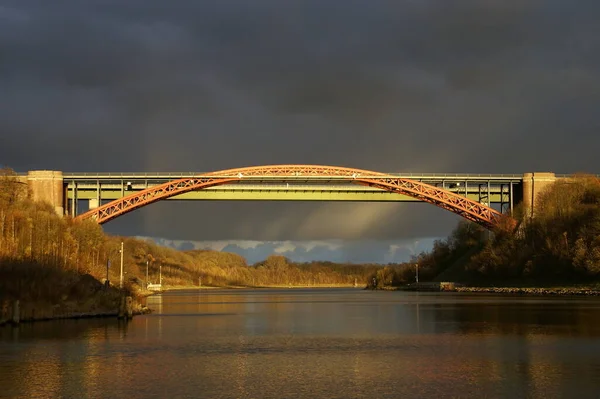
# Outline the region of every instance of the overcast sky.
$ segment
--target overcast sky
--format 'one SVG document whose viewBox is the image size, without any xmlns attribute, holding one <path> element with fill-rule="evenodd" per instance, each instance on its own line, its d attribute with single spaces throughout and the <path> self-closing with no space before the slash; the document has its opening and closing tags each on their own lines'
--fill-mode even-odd
<svg viewBox="0 0 600 399">
<path fill-rule="evenodd" d="M 220 1 L 109 0 L 95 1 L 3 0 L 0 4 L 0 163 L 21 171 L 44 169 L 73 171 L 207 171 L 262 164 L 305 163 L 347 166 L 381 171 L 507 173 L 539 171 L 600 173 L 600 22 L 599 0 L 468 0 Z M 445 235 L 458 219 L 449 213 L 424 204 L 242 203 L 158 203 L 105 225 L 109 232 L 187 239 L 251 239 L 264 240 L 361 238 L 375 239 Z"/>
</svg>

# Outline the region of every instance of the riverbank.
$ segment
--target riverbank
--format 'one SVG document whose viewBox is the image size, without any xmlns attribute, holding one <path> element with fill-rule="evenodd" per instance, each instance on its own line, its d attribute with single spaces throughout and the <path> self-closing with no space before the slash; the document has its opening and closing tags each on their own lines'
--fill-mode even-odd
<svg viewBox="0 0 600 399">
<path fill-rule="evenodd" d="M 80 319 L 118 317 L 123 317 L 123 313 L 119 312 L 118 307 L 111 309 L 96 309 L 75 304 L 70 306 L 58 305 L 53 305 L 46 303 L 35 303 L 18 301 L 17 306 L 14 301 L 4 301 L 2 305 L 2 311 L 0 314 L 0 327 L 7 325 L 14 325 L 24 323 L 55 320 Z M 135 301 L 132 304 L 132 314 L 133 316 L 151 313 L 151 309 Z"/>
<path fill-rule="evenodd" d="M 456 292 L 479 293 L 509 294 L 518 295 L 558 296 L 600 296 L 600 290 L 591 288 L 569 287 L 457 287 L 452 291 Z"/>
<path fill-rule="evenodd" d="M 290 285 L 284 284 L 282 285 L 274 284 L 272 285 L 262 285 L 258 286 L 246 285 L 234 285 L 212 286 L 202 286 L 200 287 L 196 285 L 167 285 L 161 290 L 144 292 L 143 294 L 150 293 L 146 296 L 161 292 L 184 290 L 204 290 L 227 289 L 295 289 L 318 288 L 354 288 L 363 289 L 364 285 L 355 286 L 354 284 L 324 284 L 302 285 Z"/>
<path fill-rule="evenodd" d="M 552 296 L 600 296 L 600 287 L 596 284 L 591 285 L 553 286 L 468 286 L 457 283 L 450 282 L 432 283 L 427 283 L 411 284 L 406 286 L 392 287 L 389 286 L 381 288 L 382 290 L 401 291 L 430 292 L 450 292 L 500 294 L 521 295 Z"/>
<path fill-rule="evenodd" d="M 59 267 L 42 265 L 34 262 L 14 261 L 10 263 L 6 262 L 0 265 L 0 326 L 38 321 L 111 317 L 123 316 L 122 303 L 123 297 L 131 297 L 131 307 L 133 316 L 152 312 L 146 307 L 144 298 L 162 292 L 181 290 L 253 289 L 331 288 L 352 287 L 352 284 L 324 284 L 302 285 L 278 284 L 255 286 L 229 285 L 214 285 L 208 286 L 163 284 L 162 289 L 157 291 L 145 289 L 131 280 L 121 289 L 113 285 L 106 285 L 90 274 L 82 274 L 72 270 L 66 270 Z"/>
<path fill-rule="evenodd" d="M 114 286 L 107 286 L 90 274 L 81 274 L 71 270 L 65 270 L 58 267 L 41 265 L 33 262 L 15 261 L 3 263 L 0 269 L 0 325 L 35 321 L 105 317 L 117 317 L 122 304 L 122 297 L 132 296 L 132 314 L 141 314 L 149 311 L 141 303 L 142 295 L 138 294 L 134 288 L 127 286 L 124 290 Z"/>
</svg>

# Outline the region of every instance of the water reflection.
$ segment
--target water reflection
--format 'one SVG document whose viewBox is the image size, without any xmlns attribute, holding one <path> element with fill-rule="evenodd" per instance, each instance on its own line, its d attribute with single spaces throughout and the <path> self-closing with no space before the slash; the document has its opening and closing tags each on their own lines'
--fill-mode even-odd
<svg viewBox="0 0 600 399">
<path fill-rule="evenodd" d="M 596 397 L 600 383 L 600 301 L 593 299 L 531 298 L 464 295 L 312 289 L 308 290 L 249 290 L 177 292 L 148 298 L 148 305 L 155 310 L 154 314 L 135 318 L 128 324 L 109 319 L 47 322 L 0 329 L 0 384 L 3 397 L 108 397 L 112 398 L 181 397 L 242 398 L 464 397 L 479 398 L 529 397 L 534 398 L 571 397 Z"/>
</svg>

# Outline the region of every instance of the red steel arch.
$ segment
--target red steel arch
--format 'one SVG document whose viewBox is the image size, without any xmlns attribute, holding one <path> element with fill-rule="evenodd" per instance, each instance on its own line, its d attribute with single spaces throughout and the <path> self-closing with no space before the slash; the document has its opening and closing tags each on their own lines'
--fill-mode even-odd
<svg viewBox="0 0 600 399">
<path fill-rule="evenodd" d="M 75 220 L 92 219 L 101 224 L 105 223 L 117 217 L 149 204 L 191 191 L 204 189 L 215 186 L 242 181 L 246 178 L 254 177 L 277 178 L 292 178 L 296 179 L 304 177 L 340 179 L 355 183 L 378 188 L 392 192 L 409 196 L 450 211 L 490 229 L 494 228 L 500 221 L 502 217 L 501 213 L 489 207 L 460 195 L 451 192 L 428 184 L 413 180 L 394 176 L 383 173 L 351 168 L 313 165 L 273 165 L 267 166 L 248 167 L 219 171 L 203 174 L 195 178 L 185 178 L 175 180 L 140 191 L 116 200 L 77 216 Z"/>
</svg>

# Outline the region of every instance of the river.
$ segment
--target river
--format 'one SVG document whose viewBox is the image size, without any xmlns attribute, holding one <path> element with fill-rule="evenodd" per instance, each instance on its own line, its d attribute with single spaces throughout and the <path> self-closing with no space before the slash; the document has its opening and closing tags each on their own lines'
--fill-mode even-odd
<svg viewBox="0 0 600 399">
<path fill-rule="evenodd" d="M 575 298 L 500 296 L 484 294 L 386 292 L 354 289 L 261 289 L 257 290 L 223 290 L 177 291 L 149 297 L 146 302 L 155 312 L 125 323 L 112 319 L 67 320 L 43 322 L 0 328 L 0 398 L 7 398 L 451 398 L 600 398 L 600 301 L 596 298 Z"/>
</svg>

